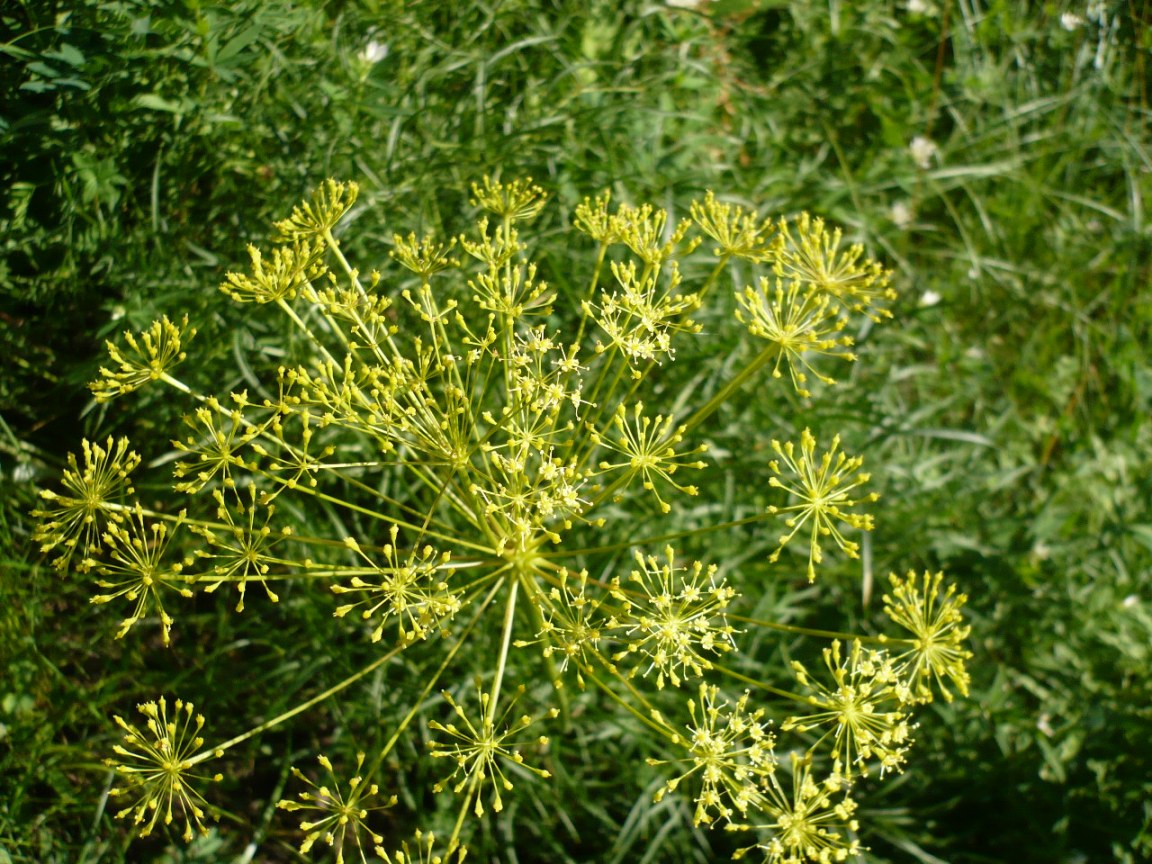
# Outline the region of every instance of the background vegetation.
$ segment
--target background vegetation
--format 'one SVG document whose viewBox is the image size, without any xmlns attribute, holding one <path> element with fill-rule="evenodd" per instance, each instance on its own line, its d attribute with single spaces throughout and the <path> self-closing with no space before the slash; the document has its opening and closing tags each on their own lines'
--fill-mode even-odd
<svg viewBox="0 0 1152 864">
<path fill-rule="evenodd" d="M 258 691 L 287 701 L 310 670 L 272 661 L 282 638 L 306 645 L 325 637 L 318 621 L 264 619 L 262 627 L 292 627 L 275 639 L 207 604 L 194 610 L 199 643 L 180 645 L 184 666 L 134 641 L 111 642 L 108 616 L 88 605 L 89 587 L 47 572 L 27 536 L 36 486 L 51 485 L 81 435 L 128 434 L 141 452 L 164 452 L 179 409 L 143 398 L 109 413 L 93 409 L 86 392 L 108 335 L 186 310 L 221 357 L 200 372 L 214 376 L 262 339 L 259 321 L 242 321 L 214 286 L 304 193 L 326 175 L 359 180 L 368 204 L 405 221 L 347 233 L 354 257 L 385 255 L 392 230 L 458 229 L 468 183 L 484 173 L 533 176 L 558 196 L 547 217 L 561 221 L 582 196 L 610 186 L 620 198 L 658 201 L 676 212 L 707 187 L 773 214 L 807 209 L 835 221 L 898 271 L 898 325 L 859 334 L 864 356 L 850 379 L 804 406 L 810 425 L 844 431 L 884 492 L 865 560 L 803 614 L 817 621 L 826 607 L 878 602 L 870 583 L 892 569 L 943 569 L 969 593 L 974 626 L 973 699 L 937 708 L 918 761 L 869 813 L 871 861 L 1136 861 L 1152 856 L 1152 687 L 1148 670 L 1152 652 L 1152 363 L 1152 236 L 1143 211 L 1152 189 L 1148 88 L 1152 43 L 1149 0 L 1080 4 L 963 1 L 827 3 L 714 1 L 701 12 L 641 2 L 188 2 L 19 0 L 0 11 L 0 604 L 0 862 L 296 860 L 271 815 L 287 773 L 242 777 L 224 794 L 268 793 L 189 851 L 154 842 L 125 857 L 126 837 L 101 805 L 110 716 L 166 687 L 211 694 L 220 715 Z M 545 798 L 490 842 L 511 860 L 691 860 L 704 854 L 687 812 L 650 804 L 652 776 L 611 784 L 616 766 L 643 763 L 634 741 L 607 726 L 584 742 L 605 773 L 555 819 Z M 731 470 L 767 460 L 757 430 L 779 428 L 772 403 L 754 399 L 721 419 Z M 219 677 L 222 661 L 255 657 L 269 678 Z M 275 741 L 268 755 L 308 749 L 308 741 Z M 338 732 L 340 716 L 322 717 L 316 735 Z"/>
</svg>

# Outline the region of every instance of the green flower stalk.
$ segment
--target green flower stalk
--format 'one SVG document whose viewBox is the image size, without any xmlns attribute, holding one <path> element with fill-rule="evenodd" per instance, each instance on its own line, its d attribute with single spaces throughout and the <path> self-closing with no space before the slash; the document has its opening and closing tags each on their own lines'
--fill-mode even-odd
<svg viewBox="0 0 1152 864">
<path fill-rule="evenodd" d="M 147 733 L 115 719 L 127 736 L 115 750 L 118 792 L 141 834 L 178 821 L 187 837 L 204 828 L 201 763 L 209 758 L 251 760 L 254 739 L 315 711 L 349 727 L 340 734 L 380 743 L 356 757 L 351 780 L 336 776 L 331 741 L 316 742 L 325 781 L 291 771 L 306 788 L 278 805 L 297 814 L 301 855 L 327 844 L 339 859 L 440 862 L 463 859 L 482 819 L 509 818 L 525 786 L 554 782 L 552 741 L 586 720 L 576 701 L 597 700 L 652 736 L 650 764 L 667 773 L 657 795 L 690 794 L 696 823 L 755 833 L 754 849 L 770 862 L 843 860 L 858 849 L 853 781 L 877 764 L 882 776 L 910 759 L 910 709 L 937 688 L 966 692 L 964 598 L 935 578 L 895 580 L 884 609 L 909 638 L 841 637 L 823 653 L 830 680 L 794 666 L 799 693 L 782 690 L 760 652 L 775 631 L 827 640 L 829 633 L 747 617 L 769 578 L 792 585 L 798 569 L 779 554 L 796 536 L 806 541 L 809 582 L 832 544 L 853 559 L 859 548 L 849 532 L 872 528 L 861 458 L 841 452 L 839 436 L 822 452 L 807 429 L 798 443 L 774 441 L 769 469 L 729 472 L 739 482 L 779 490 L 788 499 L 740 520 L 709 498 L 708 420 L 726 403 L 778 379 L 806 398 L 810 381 L 831 383 L 825 362 L 854 360 L 844 333 L 854 316 L 887 319 L 887 272 L 819 220 L 773 221 L 707 194 L 681 219 L 648 204 L 612 206 L 607 192 L 576 207 L 571 271 L 560 273 L 529 257 L 531 223 L 548 201 L 533 182 L 485 179 L 471 190 L 480 215 L 473 230 L 451 239 L 395 233 L 390 258 L 363 272 L 346 257 L 339 237 L 358 194 L 355 184 L 328 181 L 277 226 L 282 239 L 269 253 L 249 248 L 249 271 L 227 274 L 220 291 L 280 320 L 274 365 L 247 364 L 243 392 L 203 393 L 173 376 L 194 328 L 165 319 L 110 350 L 114 364 L 93 387 L 104 401 L 146 385 L 168 387 L 188 405 L 168 494 L 138 499 L 130 479 L 142 460 L 125 441 L 83 445 L 83 460 L 71 459 L 59 492 L 44 492 L 35 536 L 60 570 L 96 575 L 95 603 L 130 604 L 117 636 L 157 619 L 165 646 L 176 642 L 178 602 L 236 592 L 235 614 L 258 615 L 263 604 L 280 603 L 279 615 L 322 603 L 335 633 L 364 641 L 367 660 L 276 715 L 256 708 L 252 727 L 208 748 L 189 704 L 146 703 Z M 409 809 L 379 792 L 385 770 L 423 776 L 398 749 L 445 767 L 428 795 L 445 795 L 442 808 L 382 820 L 377 809 Z M 700 346 L 713 337 L 692 318 L 719 295 L 727 275 L 749 343 L 710 364 Z M 707 546 L 718 533 L 736 528 L 767 534 L 777 518 L 785 529 L 768 559 L 737 564 Z M 387 672 L 396 704 L 368 710 L 363 686 Z M 422 820 L 413 843 L 393 841 L 388 824 Z M 685 352 L 709 374 L 679 372 Z M 475 681 L 475 699 L 463 698 L 459 680 Z M 585 241 L 590 267 L 578 267 Z"/>
</svg>

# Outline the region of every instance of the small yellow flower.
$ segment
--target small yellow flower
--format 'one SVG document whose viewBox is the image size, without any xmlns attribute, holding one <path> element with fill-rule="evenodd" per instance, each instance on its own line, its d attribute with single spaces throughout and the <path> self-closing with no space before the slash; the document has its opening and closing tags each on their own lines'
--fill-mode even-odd
<svg viewBox="0 0 1152 864">
<path fill-rule="evenodd" d="M 179 699 L 175 701 L 172 719 L 168 716 L 166 698 L 160 697 L 157 701 L 138 704 L 138 710 L 146 719 L 146 732 L 115 715 L 114 720 L 124 733 L 123 742 L 112 747 L 117 756 L 104 761 L 113 768 L 119 784 L 108 793 L 113 798 L 134 798 L 134 802 L 115 813 L 117 819 L 131 815 L 142 836 L 150 834 L 159 822 L 169 826 L 177 817 L 184 820 L 183 840 L 190 841 L 195 837 L 193 827 L 202 834 L 208 833 L 203 821 L 207 804 L 194 784 L 207 781 L 218 782 L 223 776 L 199 773 L 194 770 L 198 764 L 222 752 L 201 751 L 204 741 L 200 734 L 205 722 L 204 716 L 194 714 L 194 705 Z"/>
<path fill-rule="evenodd" d="M 478 274 L 475 280 L 469 281 L 468 286 L 473 292 L 473 301 L 483 310 L 496 313 L 514 322 L 529 312 L 540 315 L 550 314 L 553 295 L 548 289 L 547 283 L 536 280 L 537 267 L 533 264 L 521 265 Z"/>
<path fill-rule="evenodd" d="M 359 187 L 355 182 L 338 182 L 329 178 L 315 190 L 311 201 L 296 206 L 289 218 L 274 223 L 282 238 L 288 241 L 324 241 L 326 235 L 352 207 L 358 197 Z"/>
<path fill-rule="evenodd" d="M 736 205 L 718 202 L 712 191 L 708 189 L 702 202 L 693 201 L 691 205 L 691 215 L 698 228 L 718 244 L 714 251 L 716 257 L 733 256 L 758 263 L 770 260 L 778 253 L 781 243 L 775 234 L 776 230 L 772 219 L 760 220 L 753 214 Z"/>
<path fill-rule="evenodd" d="M 172 591 L 184 598 L 192 598 L 192 592 L 187 586 L 192 580 L 182 573 L 188 561 L 170 562 L 166 560 L 167 547 L 183 521 L 186 512 L 181 511 L 172 526 L 162 521 L 146 522 L 142 508 L 138 504 L 122 522 L 108 524 L 104 537 L 108 549 L 107 560 L 97 561 L 90 559 L 85 562 L 87 567 L 94 568 L 99 575 L 96 584 L 108 592 L 92 597 L 90 603 L 103 604 L 122 597 L 135 604 L 132 613 L 122 621 L 115 638 L 121 638 L 154 607 L 161 623 L 163 645 L 170 644 L 170 631 L 174 621 L 163 606 L 163 591 Z"/>
<path fill-rule="evenodd" d="M 799 499 L 798 503 L 783 507 L 769 506 L 768 514 L 784 514 L 787 530 L 769 560 L 776 562 L 783 548 L 805 525 L 809 526 L 809 551 L 808 578 L 810 582 L 815 580 L 815 565 L 821 563 L 823 556 L 820 538 L 828 538 L 851 558 L 858 558 L 859 544 L 846 538 L 841 531 L 838 523 L 860 530 L 872 530 L 874 523 L 871 515 L 849 512 L 857 505 L 878 500 L 878 494 L 874 493 L 852 498 L 851 492 L 870 480 L 870 475 L 861 471 L 863 457 L 851 457 L 839 450 L 839 435 L 834 437 L 831 447 L 817 459 L 815 452 L 816 440 L 807 428 L 802 435 L 799 455 L 790 441 L 783 445 L 774 439 L 770 445 L 781 458 L 768 464 L 776 476 L 769 479 L 770 486 L 784 490 Z M 781 460 L 788 471 L 781 470 Z"/>
<path fill-rule="evenodd" d="M 724 610 L 736 595 L 735 590 L 716 578 L 717 566 L 693 562 L 685 568 L 676 566 L 674 550 L 669 546 L 664 549 L 664 561 L 635 551 L 636 568 L 630 573 L 627 590 L 618 576 L 611 581 L 610 594 L 624 606 L 616 615 L 617 627 L 624 632 L 617 637 L 626 647 L 612 656 L 616 662 L 632 654 L 639 654 L 650 660 L 644 674 L 657 670 L 657 688 L 663 688 L 666 679 L 677 688 L 685 675 L 700 675 L 713 666 L 705 654 L 722 654 L 734 649 L 733 628 L 727 624 Z M 636 675 L 641 667 L 635 667 L 630 674 Z"/>
<path fill-rule="evenodd" d="M 855 640 L 846 656 L 842 651 L 840 642 L 836 639 L 822 655 L 834 682 L 832 686 L 814 680 L 798 660 L 791 664 L 799 682 L 810 694 L 809 701 L 816 712 L 787 718 L 781 726 L 782 731 L 796 730 L 802 732 L 821 727 L 830 727 L 827 733 L 832 739 L 831 755 L 834 761 L 834 772 L 849 780 L 854 773 L 867 777 L 869 759 L 879 760 L 881 777 L 889 770 L 900 770 L 910 745 L 911 726 L 903 710 L 899 682 L 894 661 L 883 652 L 863 649 L 860 640 Z"/>
<path fill-rule="evenodd" d="M 134 493 L 130 477 L 141 461 L 137 453 L 129 450 L 129 440 L 123 437 L 116 441 L 109 437 L 103 446 L 86 439 L 82 440 L 83 468 L 79 467 L 75 454 L 71 453 L 67 456 L 68 466 L 61 479 L 65 494 L 43 489 L 39 496 L 46 502 L 45 509 L 34 510 L 32 516 L 40 521 L 33 533 L 33 539 L 41 543 L 41 552 L 60 551 L 51 565 L 59 571 L 67 567 L 75 551 L 85 558 L 100 549 L 102 535 L 108 524 L 123 520 L 123 499 Z"/>
<path fill-rule="evenodd" d="M 894 622 L 912 633 L 912 640 L 893 640 L 898 644 L 910 644 L 909 649 L 895 659 L 903 662 L 902 674 L 910 683 L 912 702 L 931 702 L 934 696 L 929 683 L 934 680 L 945 700 L 950 702 L 954 697 L 948 686 L 950 682 L 962 696 L 967 696 L 970 679 L 965 663 L 974 655 L 963 646 L 972 629 L 963 623 L 962 607 L 967 601 L 967 595 L 957 593 L 956 585 L 951 585 L 941 594 L 943 573 L 924 573 L 918 586 L 916 574 L 910 570 L 904 578 L 890 574 L 892 593 L 884 595 L 885 612 Z"/>
<path fill-rule="evenodd" d="M 179 325 L 172 323 L 165 315 L 139 334 L 123 333 L 126 346 L 123 350 L 111 341 L 105 343 L 110 357 L 117 366 L 116 370 L 101 366 L 100 378 L 89 385 L 98 402 L 106 402 L 117 396 L 132 392 L 147 383 L 161 379 L 186 358 L 185 346 L 196 334 L 196 328 L 189 328 L 186 314 Z"/>
<path fill-rule="evenodd" d="M 489 220 L 486 216 L 477 222 L 477 230 L 480 240 L 473 240 L 465 235 L 459 236 L 459 243 L 468 255 L 488 265 L 489 271 L 493 272 L 504 267 L 519 253 L 526 248 L 518 241 L 518 233 L 515 228 L 509 227 L 505 229 L 499 225 L 493 233 L 489 233 Z"/>
<path fill-rule="evenodd" d="M 701 785 L 695 800 L 694 824 L 710 824 L 717 819 L 730 820 L 737 811 L 742 817 L 760 801 L 759 781 L 776 769 L 775 740 L 762 719 L 764 710 L 749 711 L 748 704 L 751 695 L 746 691 L 734 705 L 721 698 L 718 687 L 701 683 L 697 699 L 687 700 L 691 721 L 687 728 L 688 734 L 674 733 L 673 743 L 688 747 L 688 757 L 674 760 L 647 760 L 650 765 L 687 764 L 687 770 L 667 782 L 656 795 L 657 802 L 667 793 L 675 791 L 686 778 L 698 777 Z"/>
<path fill-rule="evenodd" d="M 515 765 L 541 778 L 552 777 L 549 771 L 526 764 L 520 751 L 514 747 L 510 739 L 520 734 L 536 721 L 527 714 L 510 720 L 510 715 L 518 698 L 524 691 L 523 686 L 517 688 L 517 693 L 509 702 L 500 718 L 496 718 L 490 695 L 477 685 L 477 695 L 481 718 L 478 723 L 474 722 L 448 691 L 443 691 L 443 696 L 463 725 L 459 728 L 453 723 L 428 722 L 431 729 L 449 736 L 450 744 L 434 740 L 429 743 L 430 755 L 435 758 L 450 758 L 456 762 L 452 773 L 433 788 L 439 793 L 450 786 L 456 794 L 466 790 L 469 797 L 474 796 L 473 812 L 479 818 L 485 811 L 479 790 L 485 782 L 492 785 L 492 808 L 497 813 L 503 809 L 502 791 L 510 791 L 514 786 L 502 767 L 502 763 Z M 539 748 L 548 745 L 548 737 L 540 736 L 534 742 Z M 551 719 L 559 715 L 558 709 L 550 709 L 546 716 Z"/>
<path fill-rule="evenodd" d="M 343 789 L 327 756 L 320 755 L 317 760 L 330 778 L 330 783 L 316 783 L 295 767 L 290 768 L 293 776 L 308 785 L 309 789 L 298 793 L 299 800 L 284 799 L 277 802 L 277 808 L 292 812 L 300 812 L 304 817 L 299 826 L 305 836 L 299 848 L 300 854 L 307 854 L 319 839 L 336 851 L 336 864 L 344 864 L 346 847 L 354 846 L 361 864 L 366 864 L 368 858 L 362 834 L 378 849 L 384 838 L 367 827 L 366 821 L 370 813 L 393 806 L 398 798 L 394 795 L 378 803 L 370 803 L 379 793 L 378 785 L 366 783 L 360 774 L 366 755 L 361 751 L 356 758 L 355 776 L 351 777 Z"/>
</svg>

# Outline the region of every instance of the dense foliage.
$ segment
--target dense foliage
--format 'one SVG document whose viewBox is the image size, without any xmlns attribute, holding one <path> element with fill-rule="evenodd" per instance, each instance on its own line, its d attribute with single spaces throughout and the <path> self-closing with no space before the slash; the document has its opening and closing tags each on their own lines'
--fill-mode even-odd
<svg viewBox="0 0 1152 864">
<path fill-rule="evenodd" d="M 223 371 L 269 343 L 265 321 L 237 316 L 213 286 L 244 265 L 243 248 L 324 176 L 357 177 L 363 203 L 404 211 L 403 224 L 348 233 L 349 255 L 383 261 L 394 229 L 459 233 L 467 182 L 499 168 L 505 177 L 532 175 L 557 193 L 539 231 L 557 230 L 585 191 L 612 186 L 681 214 L 709 186 L 777 212 L 813 211 L 837 223 L 896 271 L 898 326 L 853 332 L 865 361 L 832 392 L 815 391 L 803 415 L 821 443 L 842 429 L 850 451 L 868 453 L 876 527 L 858 565 L 827 581 L 821 602 L 789 592 L 764 598 L 765 608 L 819 620 L 822 606 L 870 611 L 884 590 L 874 572 L 943 569 L 967 590 L 973 623 L 973 707 L 938 705 L 931 726 L 953 730 L 946 741 L 923 735 L 925 771 L 913 765 L 873 803 L 871 857 L 905 860 L 923 850 L 949 860 L 1144 857 L 1150 845 L 1147 652 L 1152 639 L 1147 590 L 1152 554 L 1150 501 L 1149 230 L 1142 210 L 1150 190 L 1147 11 L 1138 3 L 1090 3 L 1086 8 L 1010 2 L 763 4 L 717 0 L 702 13 L 651 4 L 474 3 L 446 16 L 437 4 L 14 3 L 0 12 L 0 195 L 0 330 L 4 571 L 0 647 L 6 672 L 0 702 L 0 837 L 14 860 L 121 860 L 121 841 L 91 792 L 103 782 L 109 718 L 167 686 L 188 685 L 242 717 L 250 693 L 203 671 L 241 649 L 276 653 L 260 633 L 233 629 L 225 603 L 196 603 L 187 616 L 206 663 L 178 679 L 127 640 L 108 646 L 105 610 L 89 604 L 90 585 L 49 574 L 30 539 L 34 486 L 54 486 L 82 421 L 91 440 L 127 434 L 142 453 L 161 454 L 186 409 L 143 392 L 131 411 L 92 410 L 82 384 L 95 376 L 104 338 L 185 309 L 199 328 L 205 381 L 230 384 Z M 698 855 L 685 813 L 636 792 L 632 811 L 609 772 L 566 806 L 581 840 L 572 854 L 610 861 Z M 778 429 L 779 404 L 751 398 L 719 411 L 711 449 L 762 470 L 772 455 L 762 429 Z M 625 736 L 604 735 L 585 744 L 612 766 L 644 762 Z M 250 683 L 290 703 L 301 668 L 285 663 L 277 675 Z M 215 861 L 228 847 L 215 833 L 188 854 Z M 288 632 L 303 645 L 318 644 L 321 616 Z M 246 814 L 262 843 L 271 808 Z M 771 552 L 740 541 L 713 556 Z M 289 771 L 260 779 L 276 796 Z"/>
</svg>

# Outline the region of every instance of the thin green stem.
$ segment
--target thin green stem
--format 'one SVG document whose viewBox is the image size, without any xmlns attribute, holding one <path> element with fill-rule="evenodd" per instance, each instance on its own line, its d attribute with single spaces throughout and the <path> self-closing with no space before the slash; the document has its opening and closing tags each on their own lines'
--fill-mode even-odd
<svg viewBox="0 0 1152 864">
<path fill-rule="evenodd" d="M 769 362 L 780 349 L 775 343 L 769 343 L 746 367 L 726 384 L 702 406 L 687 419 L 683 425 L 683 435 L 691 432 L 712 414 L 755 374 Z"/>
<path fill-rule="evenodd" d="M 858 634 L 823 630 L 756 619 L 748 617 L 728 614 L 727 618 L 732 621 L 752 625 L 758 627 L 820 638 L 837 639 L 848 641 L 856 640 L 876 644 L 888 644 L 896 640 L 881 636 L 862 636 Z"/>
<path fill-rule="evenodd" d="M 724 666 L 714 665 L 714 669 L 727 676 L 751 685 L 759 689 L 805 705 L 820 704 L 811 698 L 778 688 Z"/>
<path fill-rule="evenodd" d="M 500 653 L 496 672 L 489 701 L 486 720 L 489 724 L 494 723 L 499 695 L 506 667 L 506 663 L 510 647 L 520 580 L 518 574 L 513 574 L 505 612 Z"/>
<path fill-rule="evenodd" d="M 429 694 L 439 681 L 441 676 L 466 641 L 502 584 L 498 581 L 484 598 L 473 616 L 447 653 L 439 666 L 429 678 L 424 688 L 414 701 L 413 706 L 408 712 L 381 749 L 365 776 L 370 778 L 375 772 L 423 706 Z"/>
<path fill-rule="evenodd" d="M 397 646 L 340 682 L 310 699 L 275 717 L 217 746 L 204 751 L 188 760 L 188 767 L 214 757 L 224 751 L 280 724 L 337 694 L 369 674 L 400 653 L 410 642 Z"/>
</svg>

